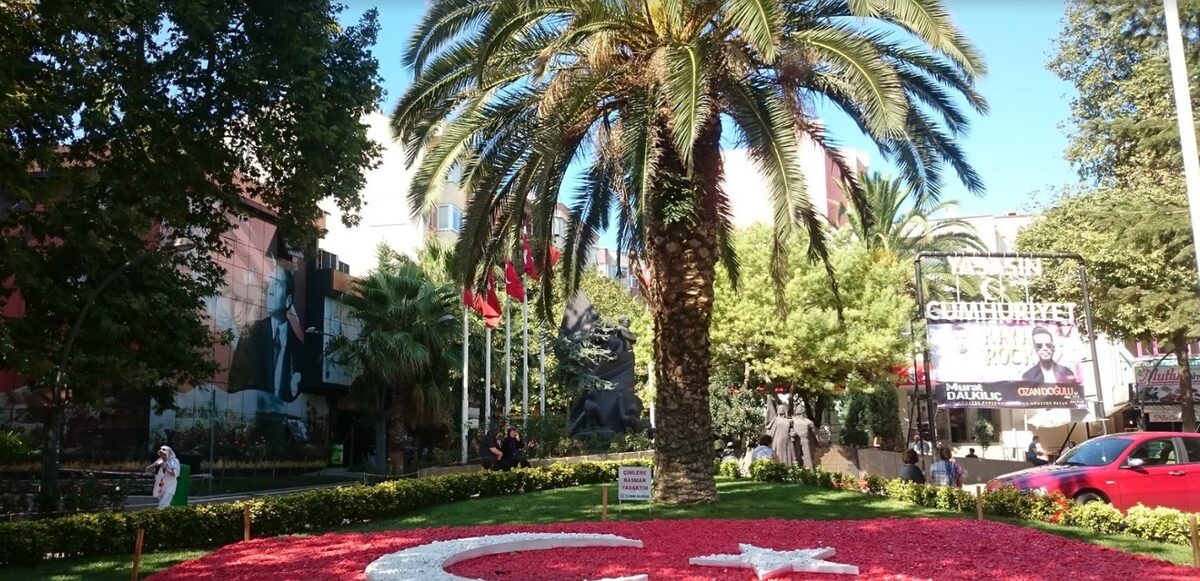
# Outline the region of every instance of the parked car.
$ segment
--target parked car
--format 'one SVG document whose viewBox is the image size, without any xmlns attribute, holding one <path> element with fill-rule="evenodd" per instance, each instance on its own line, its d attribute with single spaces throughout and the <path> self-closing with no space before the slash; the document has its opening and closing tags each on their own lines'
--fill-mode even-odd
<svg viewBox="0 0 1200 581">
<path fill-rule="evenodd" d="M 1053 463 L 1003 475 L 988 481 L 988 490 L 1011 486 L 1041 494 L 1057 492 L 1078 502 L 1106 501 L 1122 511 L 1137 504 L 1168 507 L 1190 512 L 1200 511 L 1200 434 L 1176 432 L 1133 432 L 1093 438 L 1071 449 Z"/>
</svg>

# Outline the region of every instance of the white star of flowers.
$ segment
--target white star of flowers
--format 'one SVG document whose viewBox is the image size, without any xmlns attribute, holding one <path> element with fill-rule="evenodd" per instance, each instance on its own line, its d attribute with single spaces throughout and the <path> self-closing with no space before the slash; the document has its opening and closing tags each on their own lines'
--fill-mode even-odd
<svg viewBox="0 0 1200 581">
<path fill-rule="evenodd" d="M 779 551 L 757 547 L 749 544 L 739 544 L 740 554 L 717 554 L 691 558 L 688 563 L 699 566 L 754 569 L 760 581 L 794 572 L 805 572 L 858 575 L 857 566 L 829 562 L 822 559 L 835 555 L 835 549 L 826 547 L 814 549 L 805 549 L 786 551 Z"/>
</svg>

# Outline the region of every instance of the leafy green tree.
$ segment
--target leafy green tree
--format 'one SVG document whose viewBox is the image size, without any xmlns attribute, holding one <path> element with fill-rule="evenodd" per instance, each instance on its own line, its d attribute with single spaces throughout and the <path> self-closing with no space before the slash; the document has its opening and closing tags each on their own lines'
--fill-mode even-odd
<svg viewBox="0 0 1200 581">
<path fill-rule="evenodd" d="M 984 453 L 990 446 L 993 440 L 995 429 L 991 422 L 983 416 L 978 416 L 975 422 L 972 431 L 974 439 L 980 446 Z"/>
<path fill-rule="evenodd" d="M 1179 184 L 1160 186 L 1142 186 L 1104 189 L 1064 199 L 1018 235 L 1017 246 L 1022 251 L 1074 252 L 1083 256 L 1087 266 L 1096 330 L 1126 340 L 1168 340 L 1179 364 L 1184 431 L 1196 431 L 1187 344 L 1200 334 L 1200 300 L 1195 291 L 1196 270 L 1186 197 Z M 1033 287 L 1036 296 L 1051 300 L 1081 302 L 1078 272 L 1072 262 L 1049 267 Z"/>
<path fill-rule="evenodd" d="M 772 290 L 770 256 L 771 230 L 761 226 L 734 232 L 734 246 L 741 260 L 741 284 L 736 290 L 727 276 L 721 274 L 716 283 L 712 332 L 714 365 L 741 374 L 745 386 L 763 382 L 770 386 L 781 386 L 804 399 L 807 416 L 819 425 L 825 409 L 842 389 L 867 390 L 887 383 L 893 378 L 892 366 L 905 360 L 910 345 L 903 333 L 916 306 L 904 290 L 909 270 L 888 253 L 880 254 L 843 237 L 836 240 L 831 256 L 834 274 L 843 282 L 840 292 L 841 322 L 837 299 L 827 283 L 825 269 L 793 254 L 787 267 L 791 275 L 778 298 Z M 778 309 L 780 301 L 788 307 L 783 313 Z"/>
<path fill-rule="evenodd" d="M 522 229 L 529 224 L 541 264 L 553 233 L 553 216 L 569 165 L 584 166 L 565 237 L 565 286 L 575 289 L 589 247 L 615 214 L 620 253 L 651 272 L 647 301 L 655 327 L 654 352 L 657 417 L 655 498 L 663 503 L 715 501 L 716 490 L 708 455 L 709 328 L 717 259 L 736 276 L 736 256 L 730 244 L 729 198 L 722 189 L 721 132 L 727 127 L 741 138 L 767 181 L 775 216 L 773 248 L 783 249 L 791 239 L 806 238 L 808 255 L 819 262 L 828 259 L 823 220 L 810 203 L 798 157 L 799 131 L 814 139 L 850 175 L 806 105 L 814 99 L 828 99 L 855 121 L 918 189 L 939 192 L 944 162 L 973 190 L 982 185 L 954 139 L 969 125 L 963 106 L 982 112 L 987 106 L 973 86 L 985 65 L 937 0 L 615 0 L 576 2 L 560 0 L 452 0 L 431 5 L 403 55 L 416 80 L 394 109 L 393 130 L 414 161 L 423 151 L 409 195 L 418 212 L 434 206 L 452 168 L 472 195 L 459 245 L 458 280 L 477 280 L 482 266 L 515 252 Z M 553 293 L 547 284 L 541 291 L 542 308 L 548 309 Z M 777 281 L 782 281 L 786 256 L 778 253 Z"/>
<path fill-rule="evenodd" d="M 904 442 L 900 418 L 899 399 L 895 386 L 889 383 L 882 382 L 874 386 L 873 390 L 865 393 L 864 403 L 871 433 L 880 440 L 880 446 L 886 450 L 902 449 Z"/>
<path fill-rule="evenodd" d="M 869 417 L 866 404 L 866 394 L 859 392 L 848 392 L 843 401 L 844 406 L 840 434 L 840 440 L 843 445 L 858 447 L 865 447 L 869 445 Z"/>
<path fill-rule="evenodd" d="M 419 263 L 385 249 L 380 250 L 380 265 L 365 278 L 356 280 L 351 290 L 342 300 L 349 308 L 352 317 L 362 324 L 360 335 L 352 340 L 337 338 L 332 345 L 332 356 L 360 372 L 351 386 L 351 396 L 366 412 L 378 414 L 387 409 L 387 453 L 391 468 L 398 473 L 404 473 L 404 448 L 408 431 L 420 424 L 434 423 L 444 419 L 446 409 L 453 405 L 453 393 L 445 388 L 451 384 L 451 374 L 461 363 L 460 349 L 462 344 L 459 293 L 450 285 L 433 282 Z"/>
<path fill-rule="evenodd" d="M 205 320 L 204 300 L 218 292 L 225 274 L 215 259 L 232 251 L 225 236 L 244 217 L 265 207 L 276 214 L 282 236 L 297 248 L 315 238 L 321 200 L 330 196 L 352 218 L 359 207 L 364 171 L 377 163 L 378 145 L 368 139 L 361 117 L 375 108 L 380 97 L 376 60 L 368 53 L 379 27 L 371 11 L 356 26 L 343 28 L 335 19 L 341 8 L 325 0 L 278 3 L 197 1 L 164 3 L 92 0 L 72 3 L 5 2 L 0 9 L 0 183 L 0 270 L 6 280 L 0 298 L 5 309 L 2 363 L 25 378 L 36 397 L 44 402 L 43 494 L 56 500 L 59 431 L 66 404 L 93 405 L 118 392 L 145 393 L 161 407 L 171 407 L 177 386 L 204 382 L 214 371 L 208 355 L 215 340 Z M 63 375 L 69 394 L 54 387 L 69 332 L 89 297 L 117 270 L 124 269 L 97 298 L 87 314 Z M 141 258 L 165 237 L 186 236 L 196 244 L 196 252 Z"/>
<path fill-rule="evenodd" d="M 1066 13 L 1049 68 L 1062 79 L 1073 84 L 1076 90 L 1071 109 L 1072 132 L 1066 155 L 1083 177 L 1097 185 L 1120 186 L 1136 183 L 1150 184 L 1181 180 L 1181 149 L 1167 54 L 1163 3 L 1137 0 L 1068 0 Z M 1193 0 L 1178 1 L 1183 37 L 1193 39 L 1200 35 L 1200 2 Z M 1200 72 L 1200 49 L 1192 42 L 1185 51 L 1194 107 L 1200 107 L 1197 76 Z"/>
<path fill-rule="evenodd" d="M 716 367 L 711 376 L 709 394 L 709 403 L 715 437 L 723 442 L 737 442 L 741 449 L 747 449 L 764 430 L 765 414 L 763 398 L 752 389 L 741 386 L 741 375 L 735 372 L 730 373 L 728 368 Z"/>
</svg>

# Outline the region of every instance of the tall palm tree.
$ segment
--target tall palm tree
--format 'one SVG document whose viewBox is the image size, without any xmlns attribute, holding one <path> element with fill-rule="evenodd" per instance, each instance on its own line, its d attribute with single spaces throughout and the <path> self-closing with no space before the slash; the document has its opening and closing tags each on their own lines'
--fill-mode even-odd
<svg viewBox="0 0 1200 581">
<path fill-rule="evenodd" d="M 853 118 L 916 187 L 936 197 L 942 183 L 941 164 L 948 163 L 971 189 L 981 184 L 953 138 L 968 125 L 957 99 L 980 112 L 987 108 L 973 83 L 984 70 L 980 57 L 953 24 L 938 0 L 444 0 L 432 3 L 407 46 L 403 60 L 414 71 L 415 81 L 394 109 L 391 127 L 417 169 L 409 194 L 414 212 L 427 212 L 438 203 L 443 184 L 453 170 L 471 199 L 457 248 L 456 279 L 470 285 L 485 267 L 517 251 L 521 230 L 528 224 L 539 264 L 546 268 L 554 213 L 568 168 L 582 169 L 565 238 L 564 269 L 567 288 L 577 286 L 588 248 L 614 216 L 620 254 L 653 274 L 646 295 L 653 315 L 657 416 L 655 498 L 664 502 L 714 501 L 707 394 L 714 270 L 719 259 L 736 279 L 737 261 L 730 244 L 729 198 L 722 188 L 721 137 L 726 127 L 738 134 L 768 182 L 778 252 L 790 236 L 806 236 L 811 258 L 826 261 L 824 221 L 810 203 L 798 158 L 799 134 L 805 134 L 832 153 L 836 150 L 815 120 L 810 103 L 823 98 Z M 548 310 L 551 284 L 542 284 L 538 300 Z"/>
<path fill-rule="evenodd" d="M 920 190 L 908 186 L 900 179 L 887 177 L 872 171 L 860 180 L 863 205 L 859 205 L 858 200 L 852 200 L 849 211 L 842 209 L 854 236 L 871 248 L 889 252 L 902 261 L 912 261 L 921 252 L 985 251 L 986 246 L 973 226 L 966 220 L 955 218 L 934 218 L 939 214 L 947 213 L 957 208 L 956 201 L 939 200 Z"/>
<path fill-rule="evenodd" d="M 380 252 L 380 266 L 366 278 L 355 280 L 351 290 L 342 300 L 349 307 L 352 318 L 362 325 L 357 339 L 334 341 L 332 357 L 360 371 L 351 389 L 352 398 L 365 410 L 378 412 L 387 409 L 387 448 L 390 467 L 402 474 L 404 467 L 404 448 L 408 431 L 417 425 L 440 420 L 449 404 L 450 374 L 461 362 L 457 347 L 461 345 L 457 304 L 458 296 L 451 285 L 435 283 L 416 262 L 383 248 Z"/>
</svg>

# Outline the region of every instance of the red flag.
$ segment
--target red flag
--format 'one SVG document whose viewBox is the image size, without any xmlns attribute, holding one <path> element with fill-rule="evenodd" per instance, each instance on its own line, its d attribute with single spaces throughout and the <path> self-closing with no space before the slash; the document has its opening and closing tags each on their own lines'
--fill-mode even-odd
<svg viewBox="0 0 1200 581">
<path fill-rule="evenodd" d="M 538 274 L 533 254 L 530 247 L 527 236 L 523 238 L 524 261 L 523 268 L 526 275 L 533 280 L 538 280 Z"/>
<path fill-rule="evenodd" d="M 471 288 L 467 286 L 464 286 L 463 293 L 463 303 L 471 310 L 482 315 L 483 313 L 484 301 L 482 296 L 473 292 Z"/>
<path fill-rule="evenodd" d="M 493 274 L 489 271 L 487 282 L 487 301 L 481 305 L 481 313 L 484 317 L 486 325 L 490 328 L 495 328 L 500 324 L 501 318 L 501 307 L 495 291 L 495 283 Z"/>
<path fill-rule="evenodd" d="M 526 298 L 525 289 L 521 280 L 511 260 L 506 260 L 505 268 L 506 286 L 506 291 L 508 295 L 520 302 L 525 302 Z"/>
<path fill-rule="evenodd" d="M 550 261 L 551 268 L 560 260 L 561 254 L 557 248 L 550 244 L 548 250 Z"/>
</svg>

